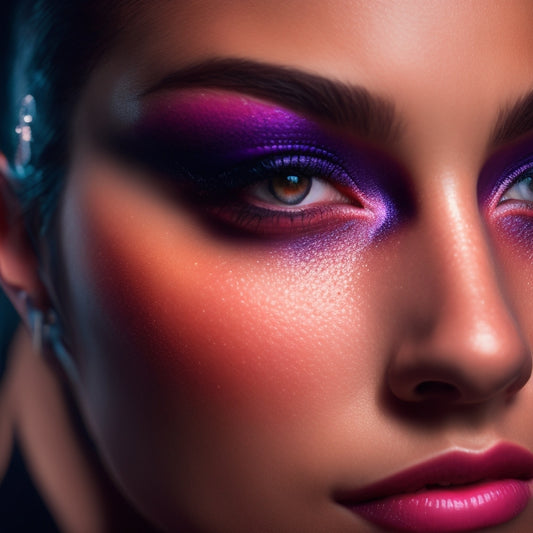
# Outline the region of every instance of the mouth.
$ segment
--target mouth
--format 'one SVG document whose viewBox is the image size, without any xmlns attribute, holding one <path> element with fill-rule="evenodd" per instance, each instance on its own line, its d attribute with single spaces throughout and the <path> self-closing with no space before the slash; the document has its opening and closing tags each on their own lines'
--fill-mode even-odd
<svg viewBox="0 0 533 533">
<path fill-rule="evenodd" d="M 484 452 L 454 451 L 435 458 L 398 473 L 369 486 L 353 491 L 340 491 L 336 496 L 336 501 L 364 519 L 379 526 L 405 532 L 444 533 L 460 533 L 503 524 L 518 516 L 526 507 L 531 497 L 530 482 L 533 477 L 533 455 L 523 448 L 508 444 L 500 444 Z"/>
</svg>

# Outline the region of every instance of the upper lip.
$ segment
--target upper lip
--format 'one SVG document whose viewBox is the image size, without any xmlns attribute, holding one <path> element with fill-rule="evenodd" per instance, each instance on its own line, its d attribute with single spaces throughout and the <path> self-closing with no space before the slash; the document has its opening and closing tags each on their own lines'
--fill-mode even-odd
<svg viewBox="0 0 533 533">
<path fill-rule="evenodd" d="M 351 491 L 340 491 L 335 499 L 344 504 L 356 504 L 371 500 L 386 498 L 393 495 L 413 493 L 426 488 L 445 487 L 451 485 L 466 485 L 490 480 L 507 479 L 514 479 L 527 480 L 533 478 L 533 454 L 521 447 L 507 443 L 503 443 L 484 451 L 454 450 L 399 472 L 368 486 Z"/>
</svg>

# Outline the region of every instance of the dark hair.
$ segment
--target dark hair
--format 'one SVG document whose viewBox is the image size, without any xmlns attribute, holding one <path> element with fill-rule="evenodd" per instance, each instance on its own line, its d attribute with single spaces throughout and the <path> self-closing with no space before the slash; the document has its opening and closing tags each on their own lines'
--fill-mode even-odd
<svg viewBox="0 0 533 533">
<path fill-rule="evenodd" d="M 10 123 L 6 113 L 8 107 L 7 103 L 8 99 L 7 83 L 8 75 L 8 63 L 11 57 L 11 48 L 12 42 L 11 38 L 12 28 L 12 22 L 15 2 L 13 0 L 5 2 L 0 10 L 0 103 L 0 151 L 4 152 L 9 144 Z"/>
<path fill-rule="evenodd" d="M 19 179 L 13 180 L 15 190 L 20 199 L 26 217 L 28 229 L 35 242 L 46 232 L 60 196 L 69 162 L 70 129 L 74 108 L 81 89 L 97 61 L 111 44 L 112 36 L 118 33 L 117 15 L 120 7 L 125 4 L 125 0 L 19 0 L 11 3 L 10 43 L 8 47 L 5 105 L 5 113 L 0 137 L 2 144 L 0 149 L 13 167 L 18 141 L 15 129 L 22 100 L 26 94 L 32 94 L 36 103 L 36 114 L 32 123 L 31 164 L 30 171 Z"/>
</svg>

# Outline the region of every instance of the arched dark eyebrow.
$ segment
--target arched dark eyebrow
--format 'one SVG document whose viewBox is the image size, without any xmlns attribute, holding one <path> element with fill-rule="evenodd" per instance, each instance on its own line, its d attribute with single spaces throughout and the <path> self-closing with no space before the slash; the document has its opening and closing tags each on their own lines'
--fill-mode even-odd
<svg viewBox="0 0 533 533">
<path fill-rule="evenodd" d="M 533 90 L 519 99 L 513 104 L 501 109 L 495 124 L 491 138 L 491 144 L 497 146 L 511 141 L 529 132 L 533 132 Z"/>
<path fill-rule="evenodd" d="M 274 102 L 283 106 L 312 116 L 316 119 L 344 128 L 365 138 L 383 143 L 395 141 L 401 133 L 402 127 L 400 119 L 396 114 L 393 103 L 360 87 L 350 85 L 293 68 L 243 59 L 223 58 L 216 58 L 194 64 L 169 75 L 144 92 L 143 96 L 162 90 L 193 87 L 208 88 L 236 91 Z"/>
</svg>

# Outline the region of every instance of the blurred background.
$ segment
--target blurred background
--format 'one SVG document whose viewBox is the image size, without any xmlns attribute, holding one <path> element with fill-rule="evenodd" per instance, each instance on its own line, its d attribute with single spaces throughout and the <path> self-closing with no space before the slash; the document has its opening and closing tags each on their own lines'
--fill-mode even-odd
<svg viewBox="0 0 533 533">
<path fill-rule="evenodd" d="M 3 443 L 9 461 L 0 461 L 0 531 L 4 533 L 55 532 L 57 530 L 29 475 L 20 449 L 16 442 L 13 409 L 6 400 L 9 378 L 9 348 L 17 326 L 16 315 L 6 297 L 0 292 L 0 417 L 4 417 L 4 424 L 0 419 L 0 447 Z M 0 148 L 5 145 L 5 131 L 9 129 L 9 124 L 5 124 L 6 110 L 6 69 L 8 62 L 10 33 L 14 0 L 3 0 L 0 5 Z"/>
</svg>

